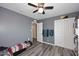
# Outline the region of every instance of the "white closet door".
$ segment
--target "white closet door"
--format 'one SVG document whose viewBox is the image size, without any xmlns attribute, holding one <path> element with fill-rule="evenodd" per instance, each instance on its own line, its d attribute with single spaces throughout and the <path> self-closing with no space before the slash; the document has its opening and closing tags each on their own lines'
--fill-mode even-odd
<svg viewBox="0 0 79 59">
<path fill-rule="evenodd" d="M 57 20 L 56 19 L 54 28 L 55 38 L 55 45 L 66 48 L 70 49 L 74 49 L 74 45 L 75 47 L 74 42 L 74 27 L 73 29 L 74 18 L 70 18 L 66 19 L 63 19 Z"/>
<path fill-rule="evenodd" d="M 74 41 L 74 29 L 73 25 L 74 21 L 74 18 L 67 18 L 69 19 L 65 19 L 64 22 L 64 27 L 65 25 L 64 32 L 64 36 L 65 34 L 64 39 L 64 46 L 69 49 L 74 49 L 75 48 Z"/>
<path fill-rule="evenodd" d="M 64 20 L 56 20 L 54 23 L 54 31 L 55 37 L 54 35 L 55 41 L 55 45 L 59 46 L 64 47 Z"/>
<path fill-rule="evenodd" d="M 42 33 L 43 27 L 43 23 L 37 23 L 37 41 L 42 42 L 43 42 L 43 37 Z"/>
</svg>

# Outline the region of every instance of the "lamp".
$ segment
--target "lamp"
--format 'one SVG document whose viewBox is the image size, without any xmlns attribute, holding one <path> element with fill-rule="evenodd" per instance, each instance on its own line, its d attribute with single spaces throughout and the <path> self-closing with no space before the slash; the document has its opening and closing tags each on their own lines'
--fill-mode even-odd
<svg viewBox="0 0 79 59">
<path fill-rule="evenodd" d="M 43 13 L 44 9 L 43 11 L 43 8 L 39 8 L 38 11 L 38 13 Z"/>
</svg>

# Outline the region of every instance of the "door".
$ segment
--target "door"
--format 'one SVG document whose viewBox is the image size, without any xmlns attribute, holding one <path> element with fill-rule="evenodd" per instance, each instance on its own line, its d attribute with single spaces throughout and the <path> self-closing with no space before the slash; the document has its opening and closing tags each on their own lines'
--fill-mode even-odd
<svg viewBox="0 0 79 59">
<path fill-rule="evenodd" d="M 74 27 L 73 29 L 74 18 L 66 18 L 68 19 L 63 19 L 57 20 L 56 19 L 54 28 L 55 38 L 55 45 L 60 46 L 65 48 L 72 49 L 73 50 L 75 45 L 74 44 Z"/>
<path fill-rule="evenodd" d="M 64 20 L 56 20 L 54 23 L 54 31 L 55 37 L 54 35 L 55 40 L 53 41 L 55 41 L 55 45 L 62 47 L 64 47 Z"/>
<path fill-rule="evenodd" d="M 43 37 L 42 33 L 43 27 L 43 23 L 37 23 L 37 41 L 42 42 L 43 42 Z"/>
<path fill-rule="evenodd" d="M 74 39 L 74 28 L 73 24 L 74 22 L 74 18 L 67 18 L 69 19 L 65 19 L 64 22 L 64 28 L 65 26 L 64 31 L 64 46 L 69 49 L 74 49 L 75 48 Z"/>
</svg>

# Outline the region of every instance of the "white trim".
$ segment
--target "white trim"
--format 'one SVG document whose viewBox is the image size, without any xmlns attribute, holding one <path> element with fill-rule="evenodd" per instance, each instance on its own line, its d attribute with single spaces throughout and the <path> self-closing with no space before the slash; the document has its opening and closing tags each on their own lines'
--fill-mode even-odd
<svg viewBox="0 0 79 59">
<path fill-rule="evenodd" d="M 45 42 L 40 42 L 43 43 L 51 45 L 55 45 L 54 46 L 56 45 L 51 43 Z"/>
</svg>

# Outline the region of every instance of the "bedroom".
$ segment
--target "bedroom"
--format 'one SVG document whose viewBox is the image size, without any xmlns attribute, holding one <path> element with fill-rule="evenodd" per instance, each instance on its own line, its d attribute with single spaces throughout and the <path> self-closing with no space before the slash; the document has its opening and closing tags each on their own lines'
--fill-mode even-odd
<svg viewBox="0 0 79 59">
<path fill-rule="evenodd" d="M 77 22 L 79 17 L 79 4 L 77 3 L 64 3 L 66 4 L 62 3 L 44 3 L 45 6 L 53 6 L 53 9 L 48 10 L 44 10 L 45 14 L 39 13 L 38 11 L 35 13 L 32 12 L 35 10 L 40 8 L 36 8 L 31 6 L 30 7 L 28 3 L 0 3 L 0 49 L 2 52 L 0 53 L 1 55 L 5 55 L 7 51 L 5 50 L 7 50 L 11 53 L 8 53 L 8 54 L 13 55 L 13 53 L 17 51 L 19 51 L 20 52 L 15 53 L 14 55 L 23 56 L 78 56 L 78 39 L 76 32 L 77 32 L 78 24 Z M 36 5 L 38 5 L 38 3 L 33 4 Z M 74 29 L 73 26 L 73 22 L 74 24 Z M 18 50 L 21 50 L 22 48 L 22 51 L 20 51 Z M 35 27 L 32 26 L 34 25 Z M 69 25 L 71 26 L 68 26 Z M 24 49 L 25 48 L 27 49 Z"/>
</svg>

